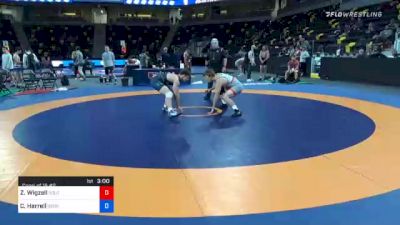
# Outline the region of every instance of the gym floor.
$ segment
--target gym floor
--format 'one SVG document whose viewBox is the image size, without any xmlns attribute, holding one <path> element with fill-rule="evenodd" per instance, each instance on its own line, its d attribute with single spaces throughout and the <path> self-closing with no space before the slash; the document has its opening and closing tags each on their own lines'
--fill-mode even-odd
<svg viewBox="0 0 400 225">
<path fill-rule="evenodd" d="M 245 91 L 235 99 L 244 116 L 240 118 L 231 118 L 232 109 L 215 116 L 207 116 L 209 103 L 202 100 L 205 84 L 199 84 L 200 77 L 195 77 L 196 84 L 182 87 L 182 99 L 185 109 L 183 116 L 171 120 L 160 110 L 164 99 L 149 87 L 127 87 L 99 84 L 97 78 L 83 82 L 71 80 L 74 90 L 43 94 L 0 97 L 0 224 L 148 224 L 183 225 L 208 224 L 326 224 L 399 224 L 400 192 L 400 156 L 398 140 L 400 133 L 400 89 L 395 87 L 307 79 L 301 84 L 250 83 L 245 85 Z M 17 177 L 22 175 L 31 176 L 115 176 L 115 212 L 112 216 L 77 214 L 17 214 Z"/>
</svg>

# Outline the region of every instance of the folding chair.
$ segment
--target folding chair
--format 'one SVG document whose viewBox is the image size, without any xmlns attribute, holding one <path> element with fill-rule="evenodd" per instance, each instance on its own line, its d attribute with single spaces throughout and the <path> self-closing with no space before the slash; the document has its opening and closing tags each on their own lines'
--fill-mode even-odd
<svg viewBox="0 0 400 225">
<path fill-rule="evenodd" d="M 57 78 L 55 73 L 50 69 L 45 68 L 47 69 L 41 69 L 41 74 L 42 88 L 46 89 L 47 88 L 53 88 L 58 87 L 56 81 L 57 83 Z"/>
<path fill-rule="evenodd" d="M 36 73 L 32 70 L 23 70 L 23 72 L 22 76 L 24 85 L 23 89 L 24 91 L 29 90 L 35 90 L 40 87 L 39 86 L 40 79 L 36 76 Z"/>
<path fill-rule="evenodd" d="M 7 75 L 8 72 L 4 70 L 0 70 L 0 93 L 12 94 L 12 92 L 6 87 L 5 82 Z"/>
</svg>

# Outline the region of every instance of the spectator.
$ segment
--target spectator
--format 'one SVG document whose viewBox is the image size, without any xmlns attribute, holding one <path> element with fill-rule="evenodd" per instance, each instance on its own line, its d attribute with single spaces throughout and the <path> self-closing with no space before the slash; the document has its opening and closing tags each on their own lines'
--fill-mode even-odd
<svg viewBox="0 0 400 225">
<path fill-rule="evenodd" d="M 39 63 L 39 61 L 37 57 L 32 51 L 33 50 L 27 49 L 24 54 L 23 57 L 23 68 L 26 69 L 33 70 L 31 71 L 36 71 Z"/>
<path fill-rule="evenodd" d="M 191 71 L 192 63 L 192 56 L 189 49 L 186 49 L 183 55 L 183 58 L 184 68 L 190 71 Z"/>
<path fill-rule="evenodd" d="M 78 74 L 78 66 L 73 63 L 73 65 L 74 71 L 73 69 L 74 73 L 74 74 L 77 78 Z M 76 52 L 74 49 L 71 53 L 71 58 L 74 62 L 74 60 L 76 57 Z"/>
<path fill-rule="evenodd" d="M 320 72 L 321 62 L 322 57 L 322 53 L 320 52 L 316 52 L 315 56 L 313 57 L 314 61 L 314 71 L 312 72 L 318 73 Z"/>
<path fill-rule="evenodd" d="M 366 32 L 367 34 L 371 34 L 371 35 L 375 33 L 375 28 L 373 23 L 371 21 L 368 25 L 367 31 Z"/>
<path fill-rule="evenodd" d="M 128 76 L 127 71 L 128 73 L 128 66 L 135 66 L 139 67 L 140 66 L 140 62 L 139 60 L 132 57 L 129 57 L 125 64 L 124 68 L 123 69 L 123 76 L 126 77 Z"/>
<path fill-rule="evenodd" d="M 8 73 L 14 68 L 13 59 L 12 55 L 10 54 L 9 49 L 8 47 L 3 47 L 2 50 L 3 54 L 2 55 L 2 69 L 8 72 Z"/>
<path fill-rule="evenodd" d="M 75 68 L 77 68 L 77 72 L 76 75 L 77 75 L 76 79 L 78 79 L 78 78 L 82 81 L 86 80 L 85 74 L 83 72 L 83 68 L 84 60 L 83 55 L 81 51 L 79 46 L 78 45 L 75 49 L 75 50 L 72 55 L 72 57 L 74 64 Z"/>
<path fill-rule="evenodd" d="M 86 78 L 87 74 L 86 76 L 87 69 L 88 70 L 90 71 L 90 75 L 93 76 L 94 76 L 93 73 L 93 65 L 88 56 L 87 56 L 84 61 L 83 68 L 83 72 Z"/>
<path fill-rule="evenodd" d="M 22 52 L 20 48 L 17 48 L 17 49 L 13 55 L 13 60 L 14 66 L 21 66 L 22 64 L 21 60 L 20 55 Z"/>
<path fill-rule="evenodd" d="M 42 66 L 45 68 L 51 68 L 51 59 L 48 53 L 49 52 L 44 52 L 44 54 L 41 59 Z"/>
<path fill-rule="evenodd" d="M 307 65 L 306 61 L 310 56 L 309 52 L 304 48 L 299 49 L 301 50 L 300 57 L 300 75 L 303 76 L 305 74 L 307 74 Z"/>
<path fill-rule="evenodd" d="M 254 45 L 252 45 L 249 52 L 247 54 L 244 60 L 244 69 L 247 76 L 247 82 L 252 82 L 253 80 L 251 78 L 251 72 L 252 66 L 254 66 L 256 65 L 255 58 L 255 54 L 256 46 Z"/>
<path fill-rule="evenodd" d="M 115 65 L 115 56 L 113 52 L 111 51 L 110 50 L 109 46 L 105 46 L 105 51 L 102 55 L 102 59 L 105 71 L 105 75 L 106 75 L 109 81 L 111 81 L 112 77 L 114 80 L 114 84 L 117 84 L 117 80 L 113 72 Z"/>
<path fill-rule="evenodd" d="M 139 56 L 140 64 L 141 68 L 149 68 L 150 57 L 148 53 L 144 48 L 142 52 Z"/>
<path fill-rule="evenodd" d="M 354 25 L 354 30 L 359 31 L 360 31 L 363 26 L 364 25 L 361 17 L 360 16 L 357 20 L 357 21 Z"/>
<path fill-rule="evenodd" d="M 267 72 L 267 62 L 270 57 L 270 53 L 267 45 L 263 45 L 259 55 L 260 65 L 260 79 L 258 80 L 265 80 L 265 75 Z"/>
<path fill-rule="evenodd" d="M 394 52 L 392 46 L 392 44 L 390 40 L 386 40 L 383 46 L 383 51 L 381 53 L 387 57 L 385 58 L 394 58 L 394 54 L 393 54 Z"/>
<path fill-rule="evenodd" d="M 357 53 L 356 56 L 358 58 L 365 58 L 366 56 L 365 50 L 362 48 L 360 48 Z"/>
<path fill-rule="evenodd" d="M 290 53 L 288 53 L 288 49 L 286 47 L 282 47 L 278 54 L 278 57 L 286 56 Z"/>
<path fill-rule="evenodd" d="M 14 68 L 20 68 L 22 67 L 22 63 L 20 55 L 22 52 L 23 51 L 19 48 L 18 47 L 16 51 L 13 55 L 13 60 Z M 16 85 L 22 81 L 22 71 L 16 71 L 12 73 L 13 78 L 12 78 L 14 86 L 15 85 Z"/>
<path fill-rule="evenodd" d="M 291 56 L 291 58 L 289 62 L 288 63 L 288 67 L 286 72 L 285 73 L 285 81 L 288 82 L 293 81 L 297 81 L 299 77 L 298 75 L 299 69 L 299 62 L 295 56 Z M 291 80 L 293 76 L 294 80 Z"/>
<path fill-rule="evenodd" d="M 336 57 L 340 57 L 344 54 L 344 50 L 342 45 L 338 45 L 337 49 L 336 50 Z"/>
<path fill-rule="evenodd" d="M 173 65 L 170 64 L 172 64 L 171 61 L 171 56 L 168 52 L 168 47 L 164 47 L 163 50 L 163 52 L 161 54 L 161 60 L 163 64 L 164 67 L 167 68 Z"/>
<path fill-rule="evenodd" d="M 387 58 L 386 55 L 382 54 L 382 47 L 383 46 L 379 45 L 375 47 L 376 49 L 372 52 L 375 52 L 368 57 L 372 58 Z"/>
<path fill-rule="evenodd" d="M 395 40 L 394 45 L 393 47 L 396 54 L 397 55 L 399 55 L 400 53 L 400 29 L 397 29 L 395 36 Z"/>
<path fill-rule="evenodd" d="M 171 60 L 170 66 L 174 68 L 179 68 L 180 66 L 180 62 L 181 56 L 179 52 L 178 48 L 174 47 L 173 49 L 173 53 L 170 56 L 170 62 Z"/>
<path fill-rule="evenodd" d="M 237 52 L 236 57 L 237 57 L 239 58 L 235 61 L 235 65 L 237 69 L 238 69 L 240 74 L 243 74 L 244 72 L 243 67 L 244 59 L 246 55 L 246 49 L 245 51 L 246 46 L 243 45 L 240 49 L 238 53 Z"/>
<path fill-rule="evenodd" d="M 296 50 L 294 46 L 295 45 L 290 45 L 289 49 L 287 49 L 287 53 L 286 51 L 285 56 L 289 56 L 290 57 L 296 54 Z"/>
<path fill-rule="evenodd" d="M 393 35 L 393 30 L 389 28 L 389 25 L 386 25 L 384 30 L 382 31 L 381 32 L 379 35 L 381 38 L 387 39 Z"/>
<path fill-rule="evenodd" d="M 301 35 L 299 35 L 299 47 L 303 48 L 307 50 L 311 49 L 309 42 Z"/>
<path fill-rule="evenodd" d="M 391 29 L 395 29 L 399 26 L 398 23 L 397 24 L 393 18 L 389 21 L 391 22 L 388 24 L 388 28 Z"/>
</svg>

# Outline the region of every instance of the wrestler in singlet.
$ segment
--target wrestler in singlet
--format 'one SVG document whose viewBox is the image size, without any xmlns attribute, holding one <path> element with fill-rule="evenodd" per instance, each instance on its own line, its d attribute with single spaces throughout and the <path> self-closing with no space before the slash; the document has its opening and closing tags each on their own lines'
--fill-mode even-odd
<svg viewBox="0 0 400 225">
<path fill-rule="evenodd" d="M 265 45 L 263 45 L 261 50 L 260 53 L 260 57 L 261 65 L 266 65 L 267 63 L 268 57 L 269 59 L 269 51 L 267 46 Z"/>
<path fill-rule="evenodd" d="M 235 77 L 228 74 L 222 73 L 217 73 L 216 76 L 216 80 L 222 79 L 226 80 L 226 82 L 224 86 L 224 89 L 227 91 L 231 90 L 232 91 L 234 95 L 240 94 L 242 92 L 243 88 L 243 84 L 236 78 Z"/>
<path fill-rule="evenodd" d="M 168 87 L 169 88 L 173 83 L 169 81 L 168 81 L 167 77 L 167 73 L 163 72 L 161 72 L 156 74 L 151 77 L 150 76 L 150 81 L 151 85 L 155 90 L 160 91 L 160 89 L 164 86 Z"/>
</svg>

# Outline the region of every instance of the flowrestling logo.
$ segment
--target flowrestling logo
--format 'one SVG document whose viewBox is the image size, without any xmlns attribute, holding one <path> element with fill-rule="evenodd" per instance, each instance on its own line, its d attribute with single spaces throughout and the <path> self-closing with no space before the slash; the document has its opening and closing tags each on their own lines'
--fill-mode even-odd
<svg viewBox="0 0 400 225">
<path fill-rule="evenodd" d="M 358 11 L 351 12 L 341 11 L 327 11 L 326 13 L 325 11 L 326 17 L 331 18 L 352 18 L 350 17 L 357 18 L 371 18 L 373 17 L 378 18 L 382 17 L 382 12 L 378 11 L 374 12 Z"/>
</svg>

